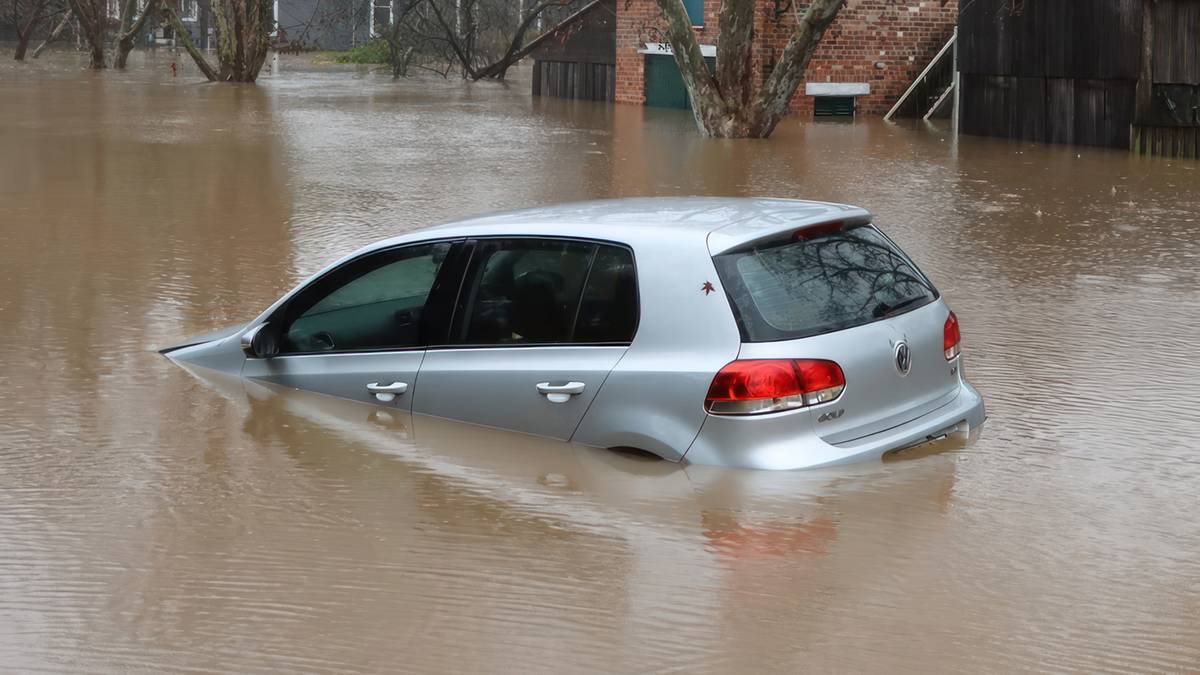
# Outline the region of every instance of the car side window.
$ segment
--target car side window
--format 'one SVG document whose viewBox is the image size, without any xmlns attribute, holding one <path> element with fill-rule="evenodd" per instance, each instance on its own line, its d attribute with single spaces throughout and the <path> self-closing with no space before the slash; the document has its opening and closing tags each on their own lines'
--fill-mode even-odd
<svg viewBox="0 0 1200 675">
<path fill-rule="evenodd" d="M 470 345 L 569 344 L 626 343 L 632 340 L 638 318 L 637 292 L 632 253 L 623 247 L 579 241 L 530 239 L 480 240 L 468 270 L 460 297 L 453 343 Z"/>
<path fill-rule="evenodd" d="M 572 342 L 583 343 L 627 343 L 632 341 L 637 326 L 639 313 L 638 294 L 632 251 L 624 248 L 608 245 L 599 245 L 584 291 Z"/>
<path fill-rule="evenodd" d="M 502 344 L 540 344 L 569 342 L 582 289 L 595 248 L 594 244 L 575 241 L 526 239 L 480 241 L 469 268 L 460 299 L 455 342 L 462 344 L 495 345 Z"/>
<path fill-rule="evenodd" d="M 384 251 L 353 262 L 317 282 L 307 293 L 302 293 L 288 311 L 282 331 L 282 353 L 297 353 L 409 348 L 424 345 L 422 316 L 441 269 L 453 245 L 449 242 L 437 242 Z"/>
</svg>

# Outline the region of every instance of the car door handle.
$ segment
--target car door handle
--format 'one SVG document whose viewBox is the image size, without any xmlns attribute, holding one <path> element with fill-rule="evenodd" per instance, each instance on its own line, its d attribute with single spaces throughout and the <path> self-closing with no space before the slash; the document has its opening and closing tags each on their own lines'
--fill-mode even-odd
<svg viewBox="0 0 1200 675">
<path fill-rule="evenodd" d="M 561 385 L 554 385 L 548 382 L 543 382 L 536 385 L 538 393 L 546 396 L 548 400 L 554 403 L 565 403 L 572 397 L 583 393 L 585 389 L 585 383 L 579 382 L 571 382 Z"/>
<path fill-rule="evenodd" d="M 367 384 L 367 389 L 379 402 L 390 402 L 394 400 L 397 395 L 404 394 L 408 388 L 408 383 L 396 381 L 390 384 L 385 385 L 375 382 Z"/>
</svg>

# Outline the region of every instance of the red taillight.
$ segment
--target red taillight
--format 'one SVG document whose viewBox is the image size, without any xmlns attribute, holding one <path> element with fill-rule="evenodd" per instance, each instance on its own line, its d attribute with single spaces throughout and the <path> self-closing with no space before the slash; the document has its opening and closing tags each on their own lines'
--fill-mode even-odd
<svg viewBox="0 0 1200 675">
<path fill-rule="evenodd" d="M 955 314 L 951 312 L 944 325 L 944 351 L 946 360 L 951 360 L 957 357 L 960 353 L 960 347 L 961 337 L 959 324 Z"/>
<path fill-rule="evenodd" d="M 751 414 L 779 411 L 832 401 L 842 394 L 845 386 L 844 373 L 835 362 L 820 360 L 739 360 L 726 365 L 714 378 L 706 399 L 706 410 L 718 414 Z"/>
</svg>

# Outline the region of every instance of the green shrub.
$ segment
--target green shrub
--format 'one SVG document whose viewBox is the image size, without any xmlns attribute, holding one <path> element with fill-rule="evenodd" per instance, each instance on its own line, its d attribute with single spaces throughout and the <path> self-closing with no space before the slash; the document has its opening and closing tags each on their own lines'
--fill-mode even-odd
<svg viewBox="0 0 1200 675">
<path fill-rule="evenodd" d="M 389 52 L 387 42 L 379 37 L 350 50 L 337 53 L 333 60 L 338 63 L 361 64 L 387 64 L 389 59 Z"/>
</svg>

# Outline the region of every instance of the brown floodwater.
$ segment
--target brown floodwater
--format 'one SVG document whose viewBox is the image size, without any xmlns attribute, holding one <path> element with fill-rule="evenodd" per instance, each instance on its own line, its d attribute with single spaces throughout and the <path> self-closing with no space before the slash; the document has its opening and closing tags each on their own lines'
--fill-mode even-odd
<svg viewBox="0 0 1200 675">
<path fill-rule="evenodd" d="M 399 82 L 366 70 L 322 69 L 287 59 L 257 86 L 203 85 L 186 65 L 173 80 L 165 54 L 136 57 L 129 73 L 86 73 L 70 55 L 0 66 L 0 671 L 193 671 L 755 672 L 848 671 L 1196 671 L 1200 654 L 1200 163 L 951 135 L 919 124 L 785 122 L 768 142 L 701 140 L 681 112 L 531 98 L 521 74 L 509 85 L 423 78 Z M 494 209 L 600 197 L 677 194 L 802 196 L 864 205 L 934 278 L 962 320 L 969 375 L 988 400 L 990 419 L 976 443 L 940 445 L 891 460 L 809 472 L 766 473 L 671 464 L 439 421 L 182 370 L 153 351 L 179 338 L 252 317 L 304 276 L 361 244 L 438 221 Z"/>
</svg>

